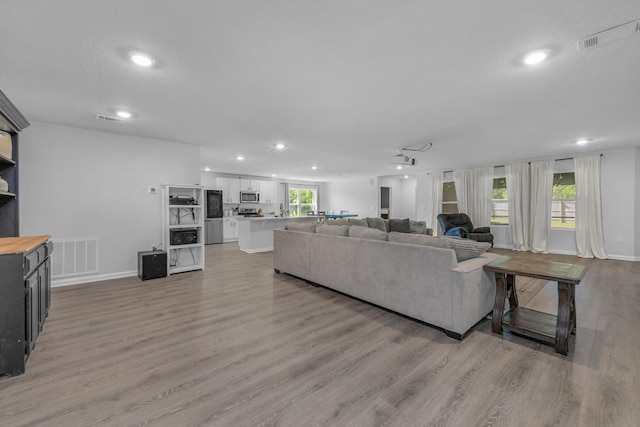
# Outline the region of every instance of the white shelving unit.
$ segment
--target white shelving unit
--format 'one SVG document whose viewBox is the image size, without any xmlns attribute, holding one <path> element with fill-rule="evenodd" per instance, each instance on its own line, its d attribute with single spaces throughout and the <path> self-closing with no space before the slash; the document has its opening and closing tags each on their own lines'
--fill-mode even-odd
<svg viewBox="0 0 640 427">
<path fill-rule="evenodd" d="M 167 251 L 168 256 L 167 275 L 194 270 L 204 270 L 204 202 L 205 204 L 203 186 L 163 184 L 162 189 L 162 207 L 163 246 Z"/>
</svg>

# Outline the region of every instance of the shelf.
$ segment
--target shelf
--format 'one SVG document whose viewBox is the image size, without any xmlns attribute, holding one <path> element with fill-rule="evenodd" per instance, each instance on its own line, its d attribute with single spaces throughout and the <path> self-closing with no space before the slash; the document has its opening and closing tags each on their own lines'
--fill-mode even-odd
<svg viewBox="0 0 640 427">
<path fill-rule="evenodd" d="M 200 243 L 196 243 L 194 244 L 175 245 L 171 245 L 169 246 L 169 250 L 187 249 L 192 248 L 197 248 L 202 247 L 202 244 Z"/>
<path fill-rule="evenodd" d="M 557 316 L 548 313 L 540 312 L 522 307 L 518 307 L 504 314 L 503 321 L 503 327 L 515 333 L 519 334 L 545 342 L 555 344 Z"/>
<path fill-rule="evenodd" d="M 4 165 L 7 166 L 15 166 L 16 164 L 16 162 L 14 160 L 7 158 L 2 155 L 0 155 L 0 166 Z"/>
<path fill-rule="evenodd" d="M 179 224 L 171 225 L 170 224 L 169 229 L 179 229 L 183 228 L 185 229 L 198 228 L 202 228 L 202 225 L 193 223 L 195 224 Z"/>
<path fill-rule="evenodd" d="M 171 274 L 176 273 L 178 273 L 192 271 L 199 269 L 202 269 L 197 265 L 187 265 L 189 266 L 184 266 L 170 267 L 169 269 Z"/>
<path fill-rule="evenodd" d="M 202 208 L 202 205 L 169 205 L 169 208 L 181 208 L 185 209 L 198 208 Z"/>
<path fill-rule="evenodd" d="M 7 192 L 0 191 L 0 197 L 7 198 L 15 198 L 16 196 L 16 194 L 15 193 Z"/>
</svg>

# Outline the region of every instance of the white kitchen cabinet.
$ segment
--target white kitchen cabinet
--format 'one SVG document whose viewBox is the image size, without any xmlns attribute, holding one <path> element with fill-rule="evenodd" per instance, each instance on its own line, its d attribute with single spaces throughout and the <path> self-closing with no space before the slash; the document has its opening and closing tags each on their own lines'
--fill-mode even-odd
<svg viewBox="0 0 640 427">
<path fill-rule="evenodd" d="M 233 217 L 224 217 L 223 220 L 223 241 L 226 242 L 233 241 L 237 241 L 239 233 L 238 232 L 238 221 Z"/>
<path fill-rule="evenodd" d="M 249 180 L 241 179 L 240 182 L 240 191 L 260 192 L 261 191 L 260 186 L 260 181 L 256 180 Z"/>
<path fill-rule="evenodd" d="M 260 181 L 260 202 L 264 204 L 274 204 L 278 203 L 277 198 L 277 182 L 273 181 Z"/>
<path fill-rule="evenodd" d="M 223 191 L 223 203 L 236 203 L 236 204 L 240 202 L 240 180 L 236 178 L 232 178 L 216 177 L 216 185 L 217 189 Z"/>
</svg>

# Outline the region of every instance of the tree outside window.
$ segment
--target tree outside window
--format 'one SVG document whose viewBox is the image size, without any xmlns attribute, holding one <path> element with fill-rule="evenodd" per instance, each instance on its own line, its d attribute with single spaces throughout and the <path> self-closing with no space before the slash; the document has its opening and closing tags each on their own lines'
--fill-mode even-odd
<svg viewBox="0 0 640 427">
<path fill-rule="evenodd" d="M 563 172 L 561 173 L 554 173 L 552 192 L 552 210 L 551 219 L 553 228 L 575 228 L 575 210 L 576 200 L 575 177 L 573 172 Z"/>
<path fill-rule="evenodd" d="M 314 211 L 314 207 L 316 203 L 316 197 L 315 190 L 311 189 L 297 188 L 289 188 L 289 215 L 292 217 L 306 216 L 308 211 Z"/>
<path fill-rule="evenodd" d="M 493 183 L 492 199 L 491 218 L 491 224 L 508 224 L 508 205 L 506 183 L 506 177 L 501 177 L 499 178 L 494 178 Z"/>
</svg>

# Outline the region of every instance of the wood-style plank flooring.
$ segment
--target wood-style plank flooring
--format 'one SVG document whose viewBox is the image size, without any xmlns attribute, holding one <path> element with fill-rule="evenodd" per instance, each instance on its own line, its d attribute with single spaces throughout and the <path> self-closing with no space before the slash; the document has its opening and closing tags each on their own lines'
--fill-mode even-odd
<svg viewBox="0 0 640 427">
<path fill-rule="evenodd" d="M 569 357 L 558 356 L 551 347 L 507 333 L 503 338 L 491 333 L 490 320 L 482 320 L 462 343 L 446 336 L 442 331 L 290 276 L 274 274 L 271 253 L 245 254 L 233 243 L 207 246 L 207 269 L 144 282 L 131 278 L 53 289 L 51 312 L 23 377 L 0 379 L 0 426 L 117 426 L 140 425 L 169 426 L 537 426 L 640 426 L 640 263 L 606 260 L 587 261 L 572 257 L 551 257 L 591 264 L 588 275 L 577 289 L 577 339 L 572 338 Z"/>
</svg>

